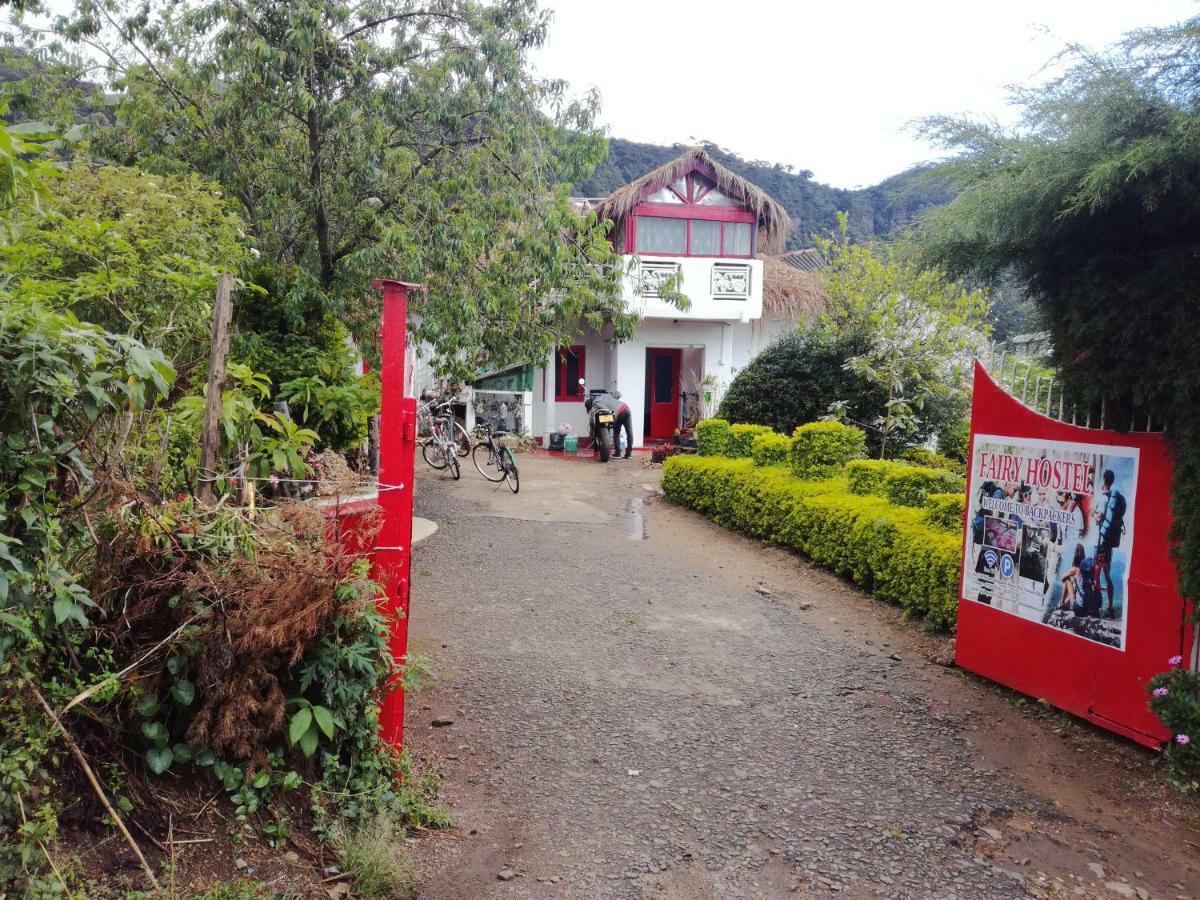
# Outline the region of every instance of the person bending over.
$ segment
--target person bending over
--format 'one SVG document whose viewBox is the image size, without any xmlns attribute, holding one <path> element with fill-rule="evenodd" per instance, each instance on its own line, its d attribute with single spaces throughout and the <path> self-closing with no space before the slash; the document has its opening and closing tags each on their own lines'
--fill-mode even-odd
<svg viewBox="0 0 1200 900">
<path fill-rule="evenodd" d="M 593 404 L 614 414 L 613 440 L 613 457 L 619 456 L 620 437 L 621 429 L 625 430 L 626 441 L 625 458 L 630 458 L 632 454 L 632 416 L 630 406 L 621 400 L 621 395 L 619 391 L 599 393 L 592 401 Z"/>
</svg>

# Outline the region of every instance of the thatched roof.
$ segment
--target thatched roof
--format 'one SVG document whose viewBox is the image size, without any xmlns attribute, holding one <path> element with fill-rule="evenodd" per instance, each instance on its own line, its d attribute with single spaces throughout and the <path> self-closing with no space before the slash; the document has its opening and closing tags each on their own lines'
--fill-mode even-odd
<svg viewBox="0 0 1200 900">
<path fill-rule="evenodd" d="M 782 256 L 763 256 L 763 313 L 766 318 L 812 321 L 828 310 L 828 298 L 821 274 L 801 270 L 789 264 Z"/>
<path fill-rule="evenodd" d="M 714 161 L 702 147 L 689 148 L 682 155 L 619 189 L 598 203 L 595 208 L 600 219 L 608 219 L 616 222 L 628 215 L 643 198 L 667 186 L 686 173 L 695 170 L 711 178 L 722 192 L 743 202 L 757 214 L 760 224 L 760 250 L 768 251 L 781 249 L 792 229 L 792 222 L 785 209 L 757 186 Z"/>
</svg>

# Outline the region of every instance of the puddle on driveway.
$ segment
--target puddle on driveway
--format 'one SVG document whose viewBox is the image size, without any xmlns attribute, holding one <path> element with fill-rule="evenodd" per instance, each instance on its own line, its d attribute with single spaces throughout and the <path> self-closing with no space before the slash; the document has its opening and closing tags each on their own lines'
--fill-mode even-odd
<svg viewBox="0 0 1200 900">
<path fill-rule="evenodd" d="M 627 538 L 635 541 L 646 540 L 648 536 L 648 529 L 644 514 L 645 500 L 639 497 L 629 499 L 626 508 L 629 519 L 629 529 L 627 533 Z"/>
</svg>

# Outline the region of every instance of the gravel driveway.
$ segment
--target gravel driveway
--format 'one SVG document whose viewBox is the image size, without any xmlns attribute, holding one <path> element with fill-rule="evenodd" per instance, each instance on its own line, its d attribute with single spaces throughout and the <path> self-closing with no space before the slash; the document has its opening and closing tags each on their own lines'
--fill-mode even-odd
<svg viewBox="0 0 1200 900">
<path fill-rule="evenodd" d="M 457 483 L 420 471 L 416 512 L 440 523 L 440 530 L 415 550 L 412 646 L 435 662 L 436 682 L 408 700 L 409 744 L 446 773 L 445 798 L 457 820 L 453 831 L 412 842 L 423 873 L 421 897 L 849 897 L 1192 896 L 1198 879 L 1195 813 L 1163 789 L 1151 755 L 935 662 L 946 644 L 797 557 L 747 541 L 667 503 L 657 493 L 658 471 L 636 460 L 601 464 L 521 456 L 522 493 L 487 485 L 469 468 Z"/>
</svg>

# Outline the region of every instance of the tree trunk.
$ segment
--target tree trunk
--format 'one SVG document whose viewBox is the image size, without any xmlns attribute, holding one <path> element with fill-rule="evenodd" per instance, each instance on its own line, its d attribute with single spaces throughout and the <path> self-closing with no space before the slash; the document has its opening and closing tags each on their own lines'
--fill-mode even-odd
<svg viewBox="0 0 1200 900">
<path fill-rule="evenodd" d="M 232 309 L 231 296 L 234 276 L 223 272 L 218 278 L 214 308 L 214 318 L 212 342 L 210 349 L 205 412 L 201 436 L 201 450 L 198 474 L 199 482 L 198 495 L 202 502 L 211 502 L 213 498 L 214 484 L 219 455 L 220 429 L 220 418 L 222 406 L 222 395 L 226 373 L 226 362 L 229 346 L 229 327 Z"/>
</svg>

